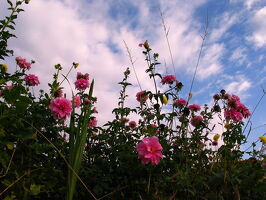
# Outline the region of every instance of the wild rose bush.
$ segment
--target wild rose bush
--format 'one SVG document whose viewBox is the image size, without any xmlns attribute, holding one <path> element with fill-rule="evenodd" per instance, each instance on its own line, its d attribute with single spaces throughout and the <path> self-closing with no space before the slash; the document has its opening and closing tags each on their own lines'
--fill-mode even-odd
<svg viewBox="0 0 266 200">
<path fill-rule="evenodd" d="M 266 196 L 265 189 L 265 157 L 263 153 L 266 143 L 266 138 L 261 136 L 262 149 L 258 151 L 252 151 L 249 159 L 243 160 L 243 152 L 240 148 L 246 140 L 243 130 L 244 122 L 251 114 L 249 110 L 236 95 L 227 93 L 223 90 L 213 96 L 213 105 L 198 105 L 193 103 L 194 99 L 191 93 L 187 97 L 179 95 L 183 85 L 174 75 L 168 74 L 163 76 L 156 71 L 159 66 L 159 53 L 153 53 L 149 43 L 145 41 L 140 47 L 148 64 L 146 72 L 154 84 L 154 88 L 139 91 L 135 97 L 139 105 L 135 108 L 124 107 L 127 99 L 127 88 L 132 85 L 127 81 L 131 71 L 127 69 L 124 73 L 124 79 L 119 83 L 122 87 L 118 101 L 118 107 L 113 110 L 115 118 L 109 121 L 102 127 L 97 126 L 97 115 L 100 115 L 95 106 L 97 99 L 93 94 L 93 81 L 88 73 L 76 71 L 75 89 L 71 94 L 67 94 L 62 86 L 62 82 L 67 80 L 67 76 L 61 76 L 62 68 L 60 64 L 55 65 L 55 71 L 52 83 L 48 83 L 50 91 L 45 93 L 42 89 L 38 94 L 31 92 L 43 81 L 29 71 L 37 64 L 22 57 L 16 57 L 17 70 L 10 74 L 7 64 L 1 64 L 0 83 L 0 196 L 4 200 L 15 199 L 122 199 L 255 199 L 262 199 Z M 6 44 L 1 46 L 0 58 L 8 57 L 9 51 Z M 74 63 L 67 74 L 74 70 L 78 70 L 78 63 Z M 223 132 L 216 133 L 215 126 L 223 126 Z M 10 5 L 13 10 L 18 11 L 19 5 L 26 1 L 21 1 L 17 6 Z M 213 124 L 214 119 L 217 115 L 220 120 L 218 124 Z M 132 113 L 139 115 L 139 119 L 132 118 Z M 162 92 L 161 86 L 168 87 Z"/>
</svg>

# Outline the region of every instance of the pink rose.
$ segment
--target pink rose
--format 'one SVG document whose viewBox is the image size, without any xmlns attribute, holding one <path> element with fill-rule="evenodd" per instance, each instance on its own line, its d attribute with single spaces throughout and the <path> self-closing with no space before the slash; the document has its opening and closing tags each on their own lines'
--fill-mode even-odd
<svg viewBox="0 0 266 200">
<path fill-rule="evenodd" d="M 193 105 L 189 105 L 188 107 L 191 111 L 195 111 L 196 112 L 201 110 L 201 107 L 197 104 L 191 104 Z"/>
<path fill-rule="evenodd" d="M 79 79 L 75 82 L 75 85 L 76 89 L 81 90 L 79 91 L 84 91 L 85 89 L 89 87 L 89 81 L 86 79 L 81 78 Z"/>
<path fill-rule="evenodd" d="M 87 73 L 83 74 L 80 72 L 78 72 L 77 75 L 77 79 L 82 79 L 80 78 L 84 79 L 89 80 L 89 74 Z"/>
<path fill-rule="evenodd" d="M 203 121 L 203 117 L 201 116 L 196 116 L 192 118 L 190 122 L 194 127 L 196 127 L 200 126 Z"/>
<path fill-rule="evenodd" d="M 146 91 L 141 91 L 137 93 L 136 96 L 137 98 L 135 99 L 141 103 L 147 102 L 145 101 L 148 99 L 148 95 L 146 95 Z"/>
<path fill-rule="evenodd" d="M 135 129 L 137 125 L 135 121 L 130 121 L 129 123 L 129 127 L 133 129 L 134 127 Z"/>
<path fill-rule="evenodd" d="M 21 57 L 16 57 L 16 61 L 20 68 L 24 69 L 28 69 L 28 71 L 31 67 L 31 63 L 27 62 L 26 59 L 22 59 Z"/>
<path fill-rule="evenodd" d="M 224 113 L 225 118 L 227 119 L 231 119 L 235 122 L 237 122 L 242 121 L 243 117 L 242 113 L 238 112 L 233 109 L 229 109 L 231 110 L 226 110 Z"/>
<path fill-rule="evenodd" d="M 38 77 L 32 74 L 28 74 L 30 75 L 26 75 L 24 80 L 25 80 L 27 85 L 31 86 L 35 86 L 40 84 Z"/>
<path fill-rule="evenodd" d="M 181 98 L 177 100 L 173 103 L 174 108 L 175 107 L 182 107 L 186 105 L 187 103 L 187 101 L 185 99 Z"/>
<path fill-rule="evenodd" d="M 72 110 L 72 106 L 71 101 L 66 99 L 67 98 L 59 97 L 58 97 L 51 101 L 51 102 L 49 107 L 52 112 L 54 118 L 60 120 L 64 120 L 68 117 L 70 116 Z"/>
<path fill-rule="evenodd" d="M 81 101 L 80 96 L 74 96 L 74 107 L 76 108 L 80 107 L 81 103 Z"/>
<path fill-rule="evenodd" d="M 88 123 L 88 127 L 91 128 L 97 126 L 97 120 L 95 119 L 91 119 Z"/>
<path fill-rule="evenodd" d="M 161 152 L 163 148 L 159 142 L 158 137 L 154 136 L 153 137 L 149 137 L 142 139 L 142 140 L 136 147 L 138 154 L 138 155 L 141 160 L 142 164 L 146 164 L 150 163 L 153 165 L 157 165 L 160 161 L 161 158 L 163 158 L 162 152 Z"/>
<path fill-rule="evenodd" d="M 175 80 L 176 82 L 176 77 L 173 75 L 166 75 L 168 76 L 164 76 L 161 81 L 162 84 L 172 84 Z"/>
<path fill-rule="evenodd" d="M 237 111 L 241 113 L 242 114 L 244 118 L 249 118 L 247 117 L 251 116 L 251 114 L 249 110 L 244 104 L 240 103 L 237 105 Z"/>
</svg>

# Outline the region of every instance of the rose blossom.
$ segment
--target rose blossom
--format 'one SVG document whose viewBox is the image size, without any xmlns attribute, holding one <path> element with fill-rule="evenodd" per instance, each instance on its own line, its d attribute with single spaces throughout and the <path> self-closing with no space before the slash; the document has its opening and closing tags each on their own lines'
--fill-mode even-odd
<svg viewBox="0 0 266 200">
<path fill-rule="evenodd" d="M 130 121 L 129 123 L 129 127 L 132 128 L 136 128 L 137 125 L 135 121 Z"/>
<path fill-rule="evenodd" d="M 94 118 L 95 119 L 91 119 L 88 123 L 88 127 L 91 128 L 97 126 L 97 120 Z"/>
<path fill-rule="evenodd" d="M 235 108 L 239 105 L 237 104 L 240 104 L 240 98 L 238 96 L 234 95 L 233 95 L 229 97 L 228 100 L 228 104 L 231 108 Z"/>
<path fill-rule="evenodd" d="M 243 119 L 243 115 L 239 112 L 238 112 L 233 109 L 229 109 L 231 110 L 226 110 L 224 113 L 224 115 L 226 119 L 231 119 L 235 122 L 238 122 L 242 120 Z"/>
<path fill-rule="evenodd" d="M 188 108 L 192 111 L 196 111 L 194 112 L 200 111 L 201 107 L 197 104 L 191 104 L 193 105 L 189 105 Z"/>
<path fill-rule="evenodd" d="M 141 159 L 142 164 L 146 164 L 151 163 L 152 165 L 156 165 L 160 162 L 160 158 L 163 158 L 162 152 L 161 152 L 163 148 L 159 142 L 158 137 L 154 136 L 153 137 L 149 137 L 142 139 L 142 140 L 136 147 L 138 153 L 139 159 Z"/>
<path fill-rule="evenodd" d="M 246 118 L 250 116 L 251 116 L 251 114 L 249 110 L 244 104 L 240 103 L 239 103 L 237 107 L 237 111 L 241 113 L 242 114 L 244 118 Z"/>
<path fill-rule="evenodd" d="M 203 121 L 203 117 L 201 116 L 196 116 L 192 118 L 190 122 L 194 127 L 198 127 Z"/>
<path fill-rule="evenodd" d="M 181 98 L 177 100 L 173 103 L 174 108 L 175 107 L 181 107 L 186 105 L 187 103 L 185 99 Z"/>
<path fill-rule="evenodd" d="M 28 71 L 31 67 L 31 63 L 27 62 L 26 59 L 22 59 L 21 57 L 16 57 L 16 61 L 20 68 L 24 69 L 28 69 Z"/>
<path fill-rule="evenodd" d="M 31 86 L 35 86 L 39 84 L 40 84 L 38 77 L 32 74 L 28 74 L 30 75 L 26 75 L 24 79 L 25 80 L 27 85 Z"/>
<path fill-rule="evenodd" d="M 71 101 L 65 98 L 61 97 L 58 97 L 51 101 L 51 102 L 49 107 L 53 114 L 54 118 L 60 120 L 64 120 L 68 117 L 70 116 L 72 110 L 72 106 Z"/>
<path fill-rule="evenodd" d="M 89 74 L 88 73 L 82 74 L 81 72 L 77 72 L 77 79 L 82 79 L 80 78 L 84 79 L 89 80 Z"/>
<path fill-rule="evenodd" d="M 8 86 L 6 86 L 5 89 L 10 90 L 14 88 L 14 86 L 10 85 Z"/>
<path fill-rule="evenodd" d="M 136 96 L 137 98 L 135 99 L 141 103 L 144 103 L 148 98 L 148 96 L 147 96 L 145 91 L 141 91 L 137 93 Z"/>
<path fill-rule="evenodd" d="M 163 77 L 161 81 L 162 84 L 172 84 L 175 80 L 176 82 L 176 77 L 173 75 L 167 75 Z"/>
<path fill-rule="evenodd" d="M 76 108 L 80 107 L 81 103 L 81 101 L 80 96 L 74 96 L 74 107 Z"/>
<path fill-rule="evenodd" d="M 81 91 L 83 91 L 87 88 L 89 87 L 89 81 L 86 79 L 81 78 L 79 79 L 74 83 L 76 88 L 77 89 Z"/>
</svg>

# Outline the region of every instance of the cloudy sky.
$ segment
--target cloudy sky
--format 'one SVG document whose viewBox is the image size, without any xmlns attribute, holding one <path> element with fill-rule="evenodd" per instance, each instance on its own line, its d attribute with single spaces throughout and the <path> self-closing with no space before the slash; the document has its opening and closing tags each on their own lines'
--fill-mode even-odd
<svg viewBox="0 0 266 200">
<path fill-rule="evenodd" d="M 185 98 L 188 92 L 202 41 L 201 37 L 204 33 L 207 13 L 209 21 L 208 26 L 208 32 L 192 93 L 194 95 L 191 103 L 205 104 L 212 102 L 212 95 L 224 89 L 229 93 L 240 95 L 241 99 L 252 111 L 263 93 L 262 88 L 266 89 L 266 0 L 260 0 L 157 0 L 31 0 L 30 4 L 25 6 L 25 12 L 21 13 L 18 20 L 15 33 L 18 38 L 11 40 L 10 45 L 15 51 L 15 56 L 19 56 L 37 61 L 30 71 L 40 77 L 41 87 L 48 89 L 47 82 L 52 80 L 53 66 L 59 62 L 67 72 L 73 61 L 81 63 L 77 71 L 84 73 L 89 73 L 91 79 L 95 78 L 95 94 L 98 98 L 97 108 L 99 112 L 98 119 L 101 125 L 112 118 L 111 111 L 117 104 L 120 87 L 117 83 L 122 79 L 124 69 L 131 66 L 123 40 L 127 43 L 133 57 L 136 70 L 142 89 L 153 90 L 153 85 L 144 72 L 146 68 L 142 51 L 138 44 L 148 40 L 154 52 L 159 52 L 161 65 L 157 70 L 164 74 L 174 74 L 160 15 L 160 9 L 163 13 L 165 24 L 168 31 L 168 37 L 172 51 L 177 80 L 184 84 L 184 89 L 181 93 Z M 252 130 L 250 141 L 255 141 L 258 137 L 266 132 L 266 98 L 264 98 L 252 118 Z M 133 85 L 129 91 L 128 105 L 136 105 L 135 96 L 139 89 L 135 76 L 132 72 L 130 80 Z M 5 0 L 1 0 L 1 18 L 7 13 Z M 70 81 L 75 82 L 76 70 L 70 76 Z M 15 65 L 14 58 L 6 60 L 11 65 Z M 66 91 L 70 91 L 69 86 L 65 84 Z"/>
</svg>

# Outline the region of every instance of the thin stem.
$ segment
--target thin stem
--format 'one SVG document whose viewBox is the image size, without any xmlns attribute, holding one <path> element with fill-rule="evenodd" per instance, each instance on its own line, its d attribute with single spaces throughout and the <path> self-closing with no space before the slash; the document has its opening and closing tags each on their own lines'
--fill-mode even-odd
<svg viewBox="0 0 266 200">
<path fill-rule="evenodd" d="M 202 37 L 202 41 L 199 54 L 198 57 L 197 62 L 194 73 L 191 84 L 189 92 L 188 102 L 189 101 L 191 92 L 193 87 L 194 82 L 198 68 L 201 57 L 202 52 L 204 44 L 205 41 L 208 33 L 208 13 L 206 19 L 206 24 L 204 30 L 204 35 Z"/>
<path fill-rule="evenodd" d="M 14 148 L 14 149 L 11 156 L 7 169 L 5 173 L 3 174 L 5 175 L 0 176 L 0 178 L 2 178 L 6 176 L 10 168 L 13 158 L 14 154 L 15 154 L 16 148 Z"/>
<path fill-rule="evenodd" d="M 167 30 L 163 14 L 160 8 L 160 14 L 162 22 L 163 28 L 165 35 L 165 39 L 166 37 L 167 44 L 171 59 L 172 65 L 174 72 L 175 76 L 176 74 L 175 66 L 174 64 L 173 57 L 169 41 L 168 36 L 168 35 L 170 28 L 169 28 L 167 32 Z"/>
<path fill-rule="evenodd" d="M 63 82 L 63 81 L 67 79 L 67 77 L 71 71 L 73 69 L 74 65 L 72 65 L 68 72 L 66 76 L 64 76 L 64 79 L 59 83 L 59 87 Z"/>
<path fill-rule="evenodd" d="M 256 105 L 251 114 L 251 115 L 248 120 L 244 128 L 243 133 L 243 135 L 248 125 L 249 124 L 252 117 L 257 108 L 264 97 L 266 93 L 265 92 L 263 89 L 263 94 Z M 249 136 L 251 131 L 250 130 L 244 142 L 245 144 Z"/>
<path fill-rule="evenodd" d="M 24 176 L 29 175 L 33 172 L 41 169 L 33 169 L 35 170 L 31 170 L 27 171 L 21 176 L 12 183 L 0 193 L 0 197 L 2 195 L 10 188 L 22 179 Z"/>
<path fill-rule="evenodd" d="M 140 89 L 142 92 L 142 88 L 137 75 L 135 68 L 133 59 L 129 48 L 128 47 L 127 43 L 123 40 L 125 46 L 128 54 L 129 59 L 135 75 L 137 81 Z"/>
</svg>

